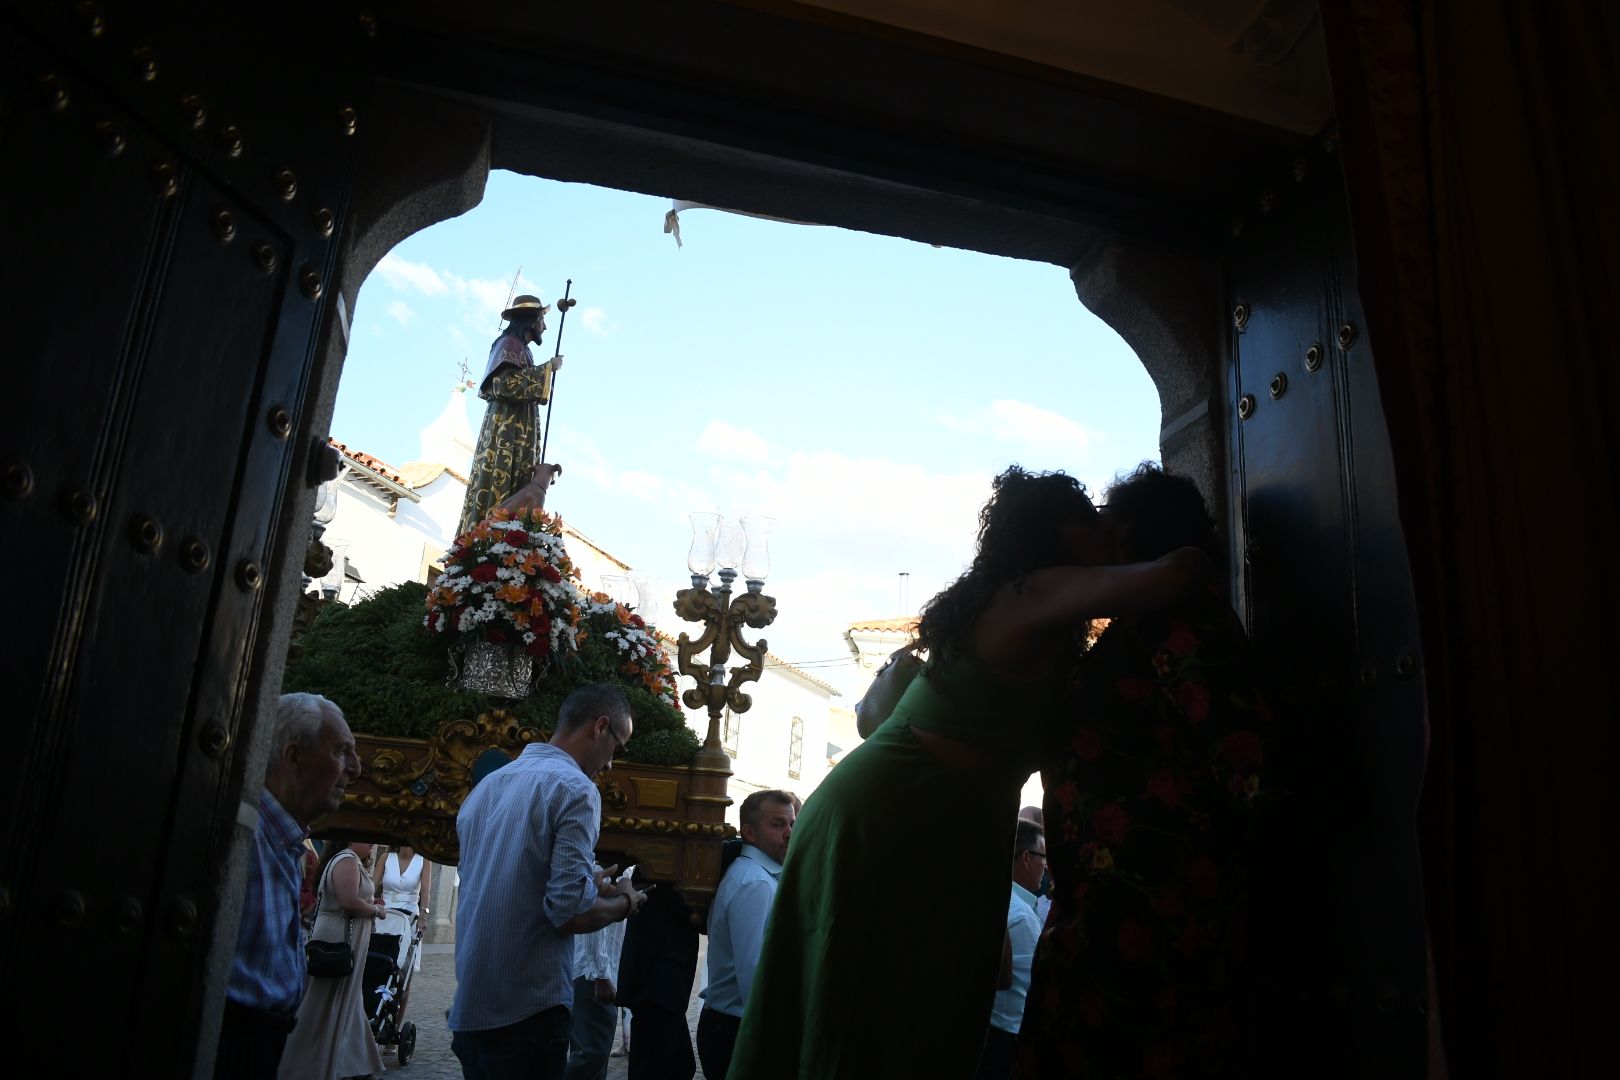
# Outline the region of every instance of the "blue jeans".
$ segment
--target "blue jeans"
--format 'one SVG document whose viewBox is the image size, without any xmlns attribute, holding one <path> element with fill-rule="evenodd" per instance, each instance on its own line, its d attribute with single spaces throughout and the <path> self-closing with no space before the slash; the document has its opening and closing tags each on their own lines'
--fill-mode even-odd
<svg viewBox="0 0 1620 1080">
<path fill-rule="evenodd" d="M 483 1031 L 458 1031 L 453 1034 L 451 1049 L 461 1064 L 465 1080 L 562 1080 L 566 1069 L 569 1044 L 570 1015 L 567 1007 L 559 1005 L 507 1026 Z"/>
</svg>

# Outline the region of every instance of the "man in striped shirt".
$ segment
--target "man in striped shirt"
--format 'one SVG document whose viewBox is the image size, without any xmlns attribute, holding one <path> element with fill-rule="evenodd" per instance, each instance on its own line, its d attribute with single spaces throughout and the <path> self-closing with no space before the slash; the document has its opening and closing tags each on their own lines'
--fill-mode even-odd
<svg viewBox="0 0 1620 1080">
<path fill-rule="evenodd" d="M 591 779 L 632 736 L 632 719 L 623 693 L 614 684 L 600 683 L 578 688 L 563 702 L 550 743 L 529 745 L 516 760 L 481 780 L 458 812 L 457 829 L 461 844 L 460 885 L 456 923 L 456 993 L 449 1016 L 453 1049 L 468 1080 L 504 1080 L 508 1077 L 562 1079 L 566 1067 L 573 993 L 573 934 L 589 933 L 630 916 L 646 900 L 643 893 L 608 880 L 617 867 L 594 871 L 592 859 L 600 828 L 600 797 Z"/>
</svg>

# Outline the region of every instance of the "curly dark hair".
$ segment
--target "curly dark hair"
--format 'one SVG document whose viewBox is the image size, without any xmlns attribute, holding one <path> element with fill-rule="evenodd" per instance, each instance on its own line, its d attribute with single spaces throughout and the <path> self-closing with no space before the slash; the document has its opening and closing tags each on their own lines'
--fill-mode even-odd
<svg viewBox="0 0 1620 1080">
<path fill-rule="evenodd" d="M 1130 474 L 1116 479 L 1108 488 L 1105 497 L 1106 512 L 1110 520 L 1130 527 L 1121 553 L 1130 561 L 1144 561 L 1159 558 L 1178 548 L 1187 546 L 1199 548 L 1218 561 L 1222 553 L 1214 525 L 1198 486 L 1188 477 L 1169 473 L 1154 462 L 1144 462 Z"/>
<path fill-rule="evenodd" d="M 1060 471 L 1033 474 L 1013 464 L 994 480 L 992 496 L 980 511 L 977 552 L 971 565 L 957 580 L 931 599 L 922 611 L 918 632 L 918 647 L 932 650 L 965 643 L 972 626 L 997 590 L 1041 568 L 1074 562 L 1065 545 L 1064 526 L 1096 522 L 1098 513 L 1079 480 Z"/>
</svg>

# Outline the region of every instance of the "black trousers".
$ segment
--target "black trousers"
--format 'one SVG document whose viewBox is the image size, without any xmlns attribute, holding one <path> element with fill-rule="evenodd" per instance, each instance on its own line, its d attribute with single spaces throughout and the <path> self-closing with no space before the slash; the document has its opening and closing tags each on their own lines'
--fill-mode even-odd
<svg viewBox="0 0 1620 1080">
<path fill-rule="evenodd" d="M 704 1007 L 700 1013 L 697 1035 L 698 1054 L 703 1066 L 705 1077 L 723 1079 L 729 1070 L 741 1023 L 741 1019 Z"/>
<path fill-rule="evenodd" d="M 692 1080 L 696 1073 L 697 1065 L 685 1014 L 647 1003 L 630 1006 L 632 1015 L 628 1072 L 628 1080 Z"/>
<path fill-rule="evenodd" d="M 1016 1034 L 991 1026 L 988 1030 L 985 1046 L 982 1053 L 976 1080 L 1008 1080 L 1012 1075 L 1018 1041 Z"/>
<path fill-rule="evenodd" d="M 246 1006 L 227 1000 L 216 1055 L 215 1080 L 275 1080 L 286 1040 L 296 1021 L 296 1014 L 278 1014 Z"/>
<path fill-rule="evenodd" d="M 505 1027 L 481 1031 L 454 1032 L 451 1049 L 461 1064 L 465 1080 L 564 1080 L 569 1048 L 570 1012 L 566 1006 L 558 1005 Z"/>
</svg>

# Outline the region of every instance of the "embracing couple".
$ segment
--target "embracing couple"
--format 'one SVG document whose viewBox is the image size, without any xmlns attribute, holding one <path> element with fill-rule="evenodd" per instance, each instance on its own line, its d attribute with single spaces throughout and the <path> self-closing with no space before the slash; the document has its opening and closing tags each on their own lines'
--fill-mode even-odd
<svg viewBox="0 0 1620 1080">
<path fill-rule="evenodd" d="M 1006 470 L 981 514 L 976 557 L 966 572 L 923 608 L 915 649 L 928 655 L 893 704 L 860 707 L 864 741 L 818 788 L 799 817 L 730 1075 L 735 1080 L 776 1076 L 973 1075 L 988 1023 L 1000 959 L 1019 789 L 1033 770 L 1042 773 L 1053 905 L 1038 946 L 1017 1052 L 1019 1076 L 1206 1076 L 1229 1071 L 1240 1046 L 1245 861 L 1252 816 L 1269 789 L 1262 782 L 1271 725 L 1241 625 L 1225 600 L 1215 530 L 1194 484 L 1146 465 L 1111 488 L 1101 513 L 1072 476 Z M 940 886 L 877 915 L 872 898 L 891 894 L 902 863 Z M 873 961 L 895 957 L 906 984 L 872 977 Z M 1110 620 L 1089 650 L 1081 651 L 1093 622 Z"/>
</svg>

